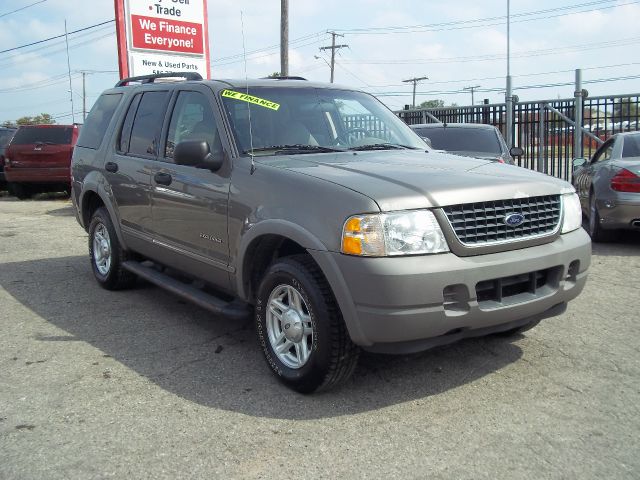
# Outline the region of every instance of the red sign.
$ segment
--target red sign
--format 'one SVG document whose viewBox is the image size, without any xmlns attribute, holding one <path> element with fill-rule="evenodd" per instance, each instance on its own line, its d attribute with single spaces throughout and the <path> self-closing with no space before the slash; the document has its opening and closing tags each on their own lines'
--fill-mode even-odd
<svg viewBox="0 0 640 480">
<path fill-rule="evenodd" d="M 131 15 L 133 48 L 138 48 L 171 52 L 203 54 L 203 33 L 201 24 L 174 20 L 135 15 Z"/>
<path fill-rule="evenodd" d="M 164 3 L 160 0 L 113 0 L 115 8 L 120 78 L 135 76 L 175 72 L 198 72 L 205 78 L 210 78 L 210 68 L 207 11 L 207 0 L 172 0 Z"/>
</svg>

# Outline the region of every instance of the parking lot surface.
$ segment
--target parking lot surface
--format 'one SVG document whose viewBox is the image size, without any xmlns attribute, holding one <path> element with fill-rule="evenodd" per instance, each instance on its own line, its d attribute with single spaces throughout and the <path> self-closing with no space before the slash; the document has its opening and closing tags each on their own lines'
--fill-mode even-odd
<svg viewBox="0 0 640 480">
<path fill-rule="evenodd" d="M 491 337 L 471 340 L 410 356 L 363 355 L 354 377 L 341 389 L 311 396 L 295 394 L 277 382 L 263 360 L 251 321 L 236 323 L 217 317 L 142 281 L 134 290 L 111 292 L 101 289 L 92 278 L 87 251 L 87 236 L 76 222 L 69 200 L 50 197 L 21 202 L 4 195 L 0 201 L 0 478 L 7 479 L 368 478 L 542 479 L 547 478 L 640 478 L 640 326 L 637 303 L 640 296 L 640 235 L 628 234 L 619 243 L 596 245 L 587 288 L 562 316 L 547 320 L 531 331 L 510 339 Z"/>
</svg>

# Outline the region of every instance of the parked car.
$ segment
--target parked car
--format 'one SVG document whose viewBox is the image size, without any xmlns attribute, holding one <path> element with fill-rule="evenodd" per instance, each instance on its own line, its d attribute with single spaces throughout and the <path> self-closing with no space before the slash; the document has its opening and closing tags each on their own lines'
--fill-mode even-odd
<svg viewBox="0 0 640 480">
<path fill-rule="evenodd" d="M 607 241 L 615 239 L 619 230 L 640 230 L 640 132 L 617 133 L 603 143 L 594 154 L 590 161 L 580 158 L 573 160 L 573 182 L 581 202 L 582 209 L 588 221 L 588 231 L 594 241 Z"/>
<path fill-rule="evenodd" d="M 525 331 L 545 318 L 560 314 L 585 286 L 591 251 L 589 237 L 581 228 L 580 204 L 572 186 L 564 181 L 524 169 L 506 167 L 487 160 L 435 153 L 410 128 L 370 94 L 334 85 L 307 82 L 302 79 L 204 80 L 194 73 L 184 73 L 185 81 L 156 82 L 172 73 L 123 80 L 100 96 L 87 119 L 72 158 L 72 198 L 79 222 L 88 233 L 90 265 L 97 283 L 108 290 L 130 287 L 139 276 L 235 321 L 253 313 L 260 347 L 271 371 L 287 385 L 303 393 L 331 387 L 347 379 L 355 368 L 360 349 L 390 353 L 414 352 L 474 336 Z"/>
<path fill-rule="evenodd" d="M 12 128 L 0 127 L 0 187 L 4 187 L 5 183 L 4 167 L 5 161 L 5 151 L 7 146 L 15 133 L 16 129 Z"/>
<path fill-rule="evenodd" d="M 519 147 L 512 147 L 510 151 L 503 137 L 499 130 L 494 125 L 464 123 L 433 123 L 429 124 L 423 124 L 409 125 L 412 129 L 422 137 L 428 138 L 433 148 L 458 155 L 487 159 L 502 163 L 514 164 L 513 156 L 519 156 L 523 154 L 523 150 Z"/>
<path fill-rule="evenodd" d="M 19 127 L 5 152 L 5 174 L 10 193 L 21 199 L 25 199 L 36 193 L 51 191 L 70 191 L 70 165 L 73 149 L 78 137 L 79 125 L 31 125 Z"/>
</svg>

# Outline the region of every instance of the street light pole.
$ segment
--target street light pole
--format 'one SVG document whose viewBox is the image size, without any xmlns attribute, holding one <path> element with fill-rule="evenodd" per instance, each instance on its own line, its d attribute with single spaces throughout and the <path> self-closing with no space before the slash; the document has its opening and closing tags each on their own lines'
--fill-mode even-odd
<svg viewBox="0 0 640 480">
<path fill-rule="evenodd" d="M 513 103 L 512 80 L 510 73 L 510 0 L 507 0 L 507 65 L 506 88 L 505 96 L 506 112 L 505 126 L 506 130 L 505 135 L 507 144 L 509 148 L 513 147 L 513 139 L 514 135 L 513 122 Z"/>
</svg>

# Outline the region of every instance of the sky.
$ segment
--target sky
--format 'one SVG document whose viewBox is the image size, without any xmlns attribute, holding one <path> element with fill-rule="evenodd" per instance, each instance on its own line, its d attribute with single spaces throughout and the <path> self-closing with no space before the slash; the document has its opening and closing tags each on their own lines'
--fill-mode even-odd
<svg viewBox="0 0 640 480">
<path fill-rule="evenodd" d="M 372 93 L 394 110 L 412 102 L 412 85 L 402 80 L 418 77 L 429 77 L 418 84 L 416 102 L 439 99 L 448 104 L 471 105 L 471 92 L 464 87 L 474 87 L 474 101 L 503 102 L 507 61 L 507 0 L 289 0 L 290 74 L 328 83 L 330 53 L 319 48 L 331 44 L 330 30 L 342 35 L 336 43 L 349 45 L 336 54 L 335 82 Z M 49 112 L 60 123 L 82 122 L 82 70 L 85 74 L 86 105 L 88 110 L 103 90 L 114 85 L 119 78 L 113 0 L 0 0 L 0 50 L 12 50 L 0 53 L 0 122 Z M 515 93 L 522 101 L 573 97 L 575 68 L 583 69 L 583 80 L 590 96 L 640 93 L 640 0 L 510 0 L 510 68 Z M 209 30 L 212 78 L 245 78 L 263 77 L 279 70 L 280 0 L 208 0 Z M 69 36 L 69 66 L 63 38 L 27 47 L 22 46 L 65 33 L 65 20 L 69 32 L 108 22 Z M 71 70 L 72 94 L 69 87 L 68 66 Z M 243 54 L 243 31 L 246 59 Z"/>
</svg>

